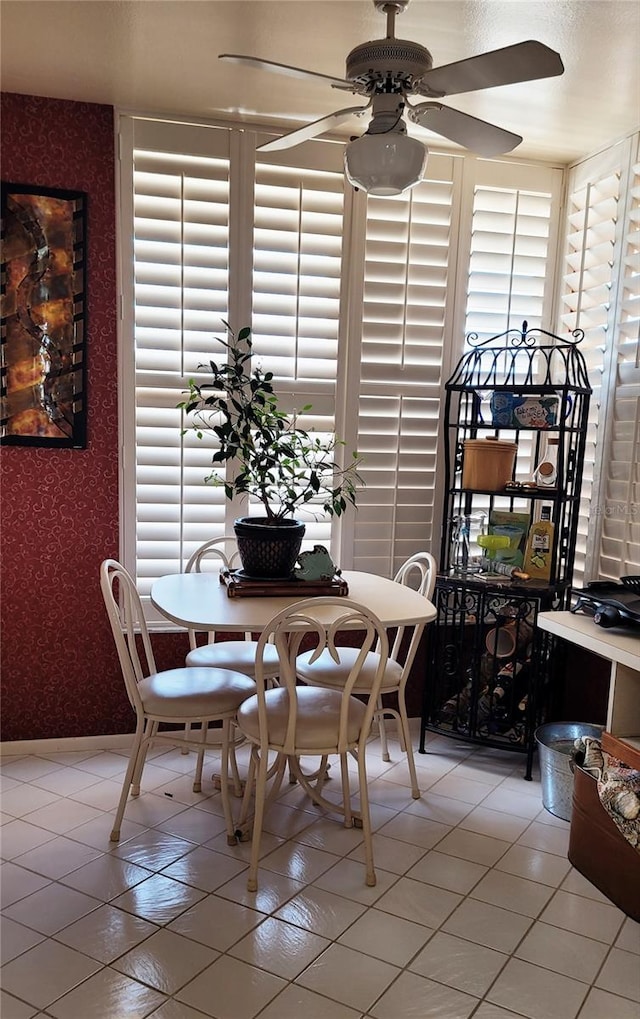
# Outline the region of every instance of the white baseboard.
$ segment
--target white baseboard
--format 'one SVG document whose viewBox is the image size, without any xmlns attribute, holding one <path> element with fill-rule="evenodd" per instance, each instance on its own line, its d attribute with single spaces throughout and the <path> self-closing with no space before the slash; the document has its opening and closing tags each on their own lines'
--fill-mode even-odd
<svg viewBox="0 0 640 1019">
<path fill-rule="evenodd" d="M 7 741 L 0 743 L 0 757 L 22 755 L 36 755 L 45 753 L 68 752 L 99 750 L 114 750 L 129 749 L 133 738 L 133 734 L 116 734 L 112 735 L 102 735 L 77 737 L 42 739 Z"/>
</svg>

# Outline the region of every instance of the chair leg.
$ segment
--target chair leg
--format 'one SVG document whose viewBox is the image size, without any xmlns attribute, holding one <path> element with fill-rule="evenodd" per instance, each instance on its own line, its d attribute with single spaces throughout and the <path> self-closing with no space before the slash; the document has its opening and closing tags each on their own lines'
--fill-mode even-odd
<svg viewBox="0 0 640 1019">
<path fill-rule="evenodd" d="M 255 800 L 251 857 L 247 885 L 248 892 L 256 892 L 258 887 L 257 879 L 260 845 L 264 815 L 268 766 L 268 757 L 267 753 L 261 753 L 258 760 L 255 787 Z"/>
<path fill-rule="evenodd" d="M 347 828 L 353 827 L 354 823 L 351 806 L 350 795 L 350 784 L 348 771 L 347 754 L 343 753 L 340 757 L 344 819 L 344 827 Z"/>
<path fill-rule="evenodd" d="M 388 747 L 386 728 L 384 717 L 384 709 L 382 695 L 379 695 L 377 703 L 377 716 L 382 754 L 382 760 L 386 762 L 390 762 L 390 757 Z"/>
<path fill-rule="evenodd" d="M 193 792 L 201 792 L 202 786 L 202 775 L 205 752 L 205 746 L 208 730 L 208 724 L 204 719 L 201 723 L 201 737 L 202 747 L 198 749 L 197 756 L 196 768 L 194 776 L 193 788 Z M 191 730 L 191 726 L 189 726 L 189 731 Z"/>
<path fill-rule="evenodd" d="M 412 798 L 419 799 L 421 794 L 418 783 L 408 718 L 406 708 L 406 704 L 403 696 L 399 693 L 398 702 L 400 728 L 402 733 L 410 778 L 412 793 Z"/>
<path fill-rule="evenodd" d="M 368 791 L 365 757 L 365 748 L 364 744 L 359 747 L 357 755 L 359 783 L 360 805 L 360 812 L 364 842 L 366 874 L 366 885 L 372 887 L 376 885 L 377 880 L 374 867 L 372 836 Z"/>
<path fill-rule="evenodd" d="M 189 740 L 191 732 L 191 724 L 187 723 L 185 726 L 185 733 L 184 731 L 185 740 Z M 189 746 L 182 746 L 181 750 L 181 754 L 184 755 L 188 754 L 190 750 Z"/>
<path fill-rule="evenodd" d="M 159 726 L 159 722 L 150 722 L 147 720 L 145 724 L 144 742 L 139 750 L 132 779 L 131 797 L 136 798 L 140 793 L 141 778 L 149 746 L 154 737 L 157 733 Z"/>
<path fill-rule="evenodd" d="M 229 790 L 229 754 L 230 742 L 232 738 L 232 720 L 227 718 L 223 720 L 222 729 L 221 760 L 221 780 L 220 787 L 223 809 L 227 830 L 227 841 L 228 845 L 235 845 L 237 842 L 231 808 Z"/>
<path fill-rule="evenodd" d="M 236 753 L 236 738 L 235 734 L 239 731 L 232 722 L 230 737 L 229 756 L 231 771 L 233 782 L 234 793 L 237 798 L 243 796 L 243 787 L 238 768 Z"/>
<path fill-rule="evenodd" d="M 110 842 L 119 842 L 122 820 L 134 774 L 141 751 L 141 746 L 145 730 L 144 720 L 140 719 L 137 724 L 133 742 L 116 813 L 112 830 L 110 836 Z"/>
</svg>

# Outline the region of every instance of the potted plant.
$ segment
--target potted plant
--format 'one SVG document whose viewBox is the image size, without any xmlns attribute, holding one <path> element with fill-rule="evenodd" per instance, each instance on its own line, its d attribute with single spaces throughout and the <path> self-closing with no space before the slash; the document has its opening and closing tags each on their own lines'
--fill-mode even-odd
<svg viewBox="0 0 640 1019">
<path fill-rule="evenodd" d="M 262 515 L 238 518 L 234 526 L 244 573 L 253 577 L 290 577 L 296 563 L 306 526 L 295 514 L 314 503 L 330 515 L 341 516 L 349 503 L 356 506 L 356 485 L 363 483 L 357 469 L 362 459 L 354 451 L 346 464 L 339 461 L 338 449 L 345 444 L 334 436 L 327 438 L 299 427 L 296 420 L 278 408 L 278 399 L 273 388 L 273 373 L 250 365 L 252 350 L 251 329 L 245 326 L 236 335 L 224 321 L 230 339 L 219 339 L 227 353 L 227 360 L 222 364 L 212 361 L 208 364 L 209 378 L 204 382 L 189 381 L 188 397 L 179 406 L 192 417 L 191 426 L 199 438 L 213 432 L 219 443 L 211 459 L 214 467 L 230 462 L 232 476 L 222 480 L 215 470 L 204 480 L 212 484 L 224 486 L 227 499 L 240 495 L 250 495 L 261 503 Z M 311 410 L 308 404 L 301 412 Z"/>
</svg>

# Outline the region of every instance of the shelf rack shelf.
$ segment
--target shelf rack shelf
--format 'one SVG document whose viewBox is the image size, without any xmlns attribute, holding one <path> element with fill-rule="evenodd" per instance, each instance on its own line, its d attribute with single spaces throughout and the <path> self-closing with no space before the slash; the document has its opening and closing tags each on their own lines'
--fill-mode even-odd
<svg viewBox="0 0 640 1019">
<path fill-rule="evenodd" d="M 536 627 L 537 613 L 568 606 L 575 550 L 590 393 L 586 364 L 578 345 L 584 336 L 580 329 L 563 338 L 541 329 L 529 329 L 526 320 L 520 330 L 510 330 L 482 342 L 474 333 L 467 337 L 467 349 L 445 386 L 444 431 L 445 490 L 440 565 L 434 598 L 438 616 L 430 631 L 429 662 L 422 717 L 420 749 L 424 753 L 426 731 L 526 754 L 526 778 L 531 778 L 535 730 L 544 717 L 545 692 L 550 676 L 551 637 Z M 508 552 L 507 564 L 522 568 L 522 548 L 528 527 L 538 519 L 543 505 L 549 507 L 553 530 L 550 576 L 542 582 L 494 575 L 478 568 L 477 530 L 491 529 L 497 520 L 517 520 L 522 528 Z M 463 486 L 465 443 L 489 437 L 515 444 L 515 459 L 510 481 L 500 488 Z M 555 486 L 532 486 L 535 467 L 547 453 L 549 436 L 557 440 Z"/>
</svg>

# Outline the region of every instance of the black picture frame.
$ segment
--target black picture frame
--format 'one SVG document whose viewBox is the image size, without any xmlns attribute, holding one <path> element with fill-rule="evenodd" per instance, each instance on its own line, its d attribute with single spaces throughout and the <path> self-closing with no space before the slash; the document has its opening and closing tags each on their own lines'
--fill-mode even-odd
<svg viewBox="0 0 640 1019">
<path fill-rule="evenodd" d="M 0 374 L 0 444 L 86 449 L 87 433 L 86 376 L 86 269 L 87 193 L 2 181 L 1 215 L 2 223 Z"/>
</svg>

